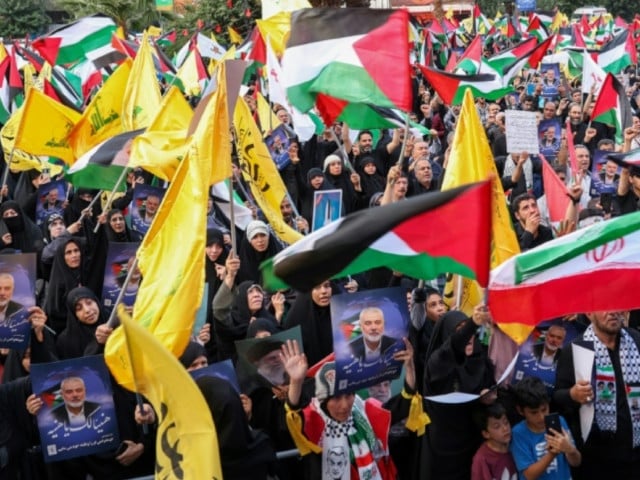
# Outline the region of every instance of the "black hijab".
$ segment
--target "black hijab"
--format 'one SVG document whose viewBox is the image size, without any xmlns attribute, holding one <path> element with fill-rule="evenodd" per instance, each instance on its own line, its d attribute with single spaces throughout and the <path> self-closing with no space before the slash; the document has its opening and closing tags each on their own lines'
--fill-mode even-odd
<svg viewBox="0 0 640 480">
<path fill-rule="evenodd" d="M 18 202 L 12 200 L 3 202 L 0 206 L 0 214 L 1 222 L 12 237 L 12 243 L 8 245 L 4 245 L 4 248 L 12 248 L 23 253 L 36 253 L 42 250 L 44 245 L 44 241 L 42 232 L 32 220 L 27 217 Z M 10 209 L 16 212 L 18 216 L 2 218 L 5 212 Z"/>
<path fill-rule="evenodd" d="M 372 156 L 365 156 L 360 161 L 357 168 L 361 181 L 361 187 L 367 203 L 368 203 L 373 194 L 384 191 L 386 187 L 386 180 L 379 172 L 375 160 Z M 365 173 L 364 166 L 370 163 L 376 164 L 376 172 L 372 175 Z"/>
<path fill-rule="evenodd" d="M 179 358 L 179 360 L 186 370 L 188 369 L 195 360 L 201 356 L 206 356 L 206 351 L 204 347 L 198 343 L 194 341 L 190 341 L 182 354 Z"/>
<path fill-rule="evenodd" d="M 274 256 L 282 250 L 282 246 L 271 232 L 268 233 L 269 239 L 267 249 L 263 252 L 258 252 L 251 244 L 246 235 L 242 240 L 239 251 L 240 267 L 237 277 L 237 282 L 248 281 L 260 284 L 262 283 L 262 274 L 259 267 L 262 262 Z"/>
<path fill-rule="evenodd" d="M 197 379 L 196 382 L 201 391 L 208 406 L 217 432 L 222 473 L 225 480 L 266 480 L 268 475 L 274 466 L 276 458 L 269 439 L 263 432 L 251 430 L 239 396 L 228 381 L 219 378 L 206 376 Z"/>
<path fill-rule="evenodd" d="M 66 327 L 58 337 L 56 344 L 57 353 L 60 359 L 67 359 L 76 358 L 84 356 L 86 348 L 95 340 L 95 331 L 98 326 L 105 323 L 106 319 L 98 298 L 91 290 L 85 287 L 78 287 L 71 290 L 66 297 L 66 307 L 67 311 L 66 322 Z M 78 301 L 85 298 L 91 299 L 97 303 L 99 311 L 99 318 L 94 324 L 88 325 L 79 321 L 75 313 L 75 307 Z"/>
<path fill-rule="evenodd" d="M 44 308 L 48 315 L 53 329 L 58 333 L 65 327 L 67 316 L 67 306 L 66 299 L 67 295 L 72 289 L 87 284 L 86 258 L 86 254 L 81 240 L 77 238 L 70 238 L 60 245 L 55 254 L 52 266 L 49 283 L 46 294 Z M 71 243 L 77 245 L 81 252 L 81 259 L 80 266 L 76 268 L 72 268 L 68 266 L 65 260 L 65 248 Z"/>
<path fill-rule="evenodd" d="M 111 209 L 107 214 L 107 220 L 104 226 L 107 238 L 109 242 L 133 242 L 138 240 L 133 238 L 132 234 L 125 220 L 124 224 L 126 226 L 124 231 L 119 233 L 114 231 L 110 223 L 112 217 L 116 214 L 121 214 L 124 218 L 124 213 L 119 209 Z"/>
</svg>

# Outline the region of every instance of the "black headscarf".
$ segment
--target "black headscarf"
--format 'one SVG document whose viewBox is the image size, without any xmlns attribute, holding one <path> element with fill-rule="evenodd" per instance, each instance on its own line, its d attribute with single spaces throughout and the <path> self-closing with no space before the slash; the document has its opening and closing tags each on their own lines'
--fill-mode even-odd
<svg viewBox="0 0 640 480">
<path fill-rule="evenodd" d="M 70 238 L 59 246 L 55 254 L 52 266 L 50 278 L 45 299 L 44 308 L 48 315 L 51 323 L 51 327 L 58 333 L 65 328 L 67 316 L 67 306 L 66 301 L 67 293 L 77 287 L 87 284 L 86 255 L 83 244 L 79 238 Z M 80 266 L 76 268 L 70 268 L 65 261 L 65 249 L 70 243 L 74 243 L 80 248 L 81 254 L 81 259 Z"/>
<path fill-rule="evenodd" d="M 216 268 L 216 264 L 224 266 L 228 255 L 228 251 L 224 244 L 223 232 L 218 229 L 207 229 L 207 236 L 206 245 L 209 246 L 215 243 L 223 247 L 221 254 L 215 261 L 211 261 L 205 253 L 205 281 L 208 286 L 206 303 L 207 307 L 207 323 L 211 325 L 211 330 L 213 333 L 215 326 L 215 321 L 213 315 L 212 301 L 215 296 L 223 281 L 217 275 Z M 217 357 L 217 346 L 216 335 L 211 335 L 210 341 L 205 346 L 208 358 L 213 362 Z"/>
<path fill-rule="evenodd" d="M 258 333 L 262 331 L 269 332 L 272 336 L 278 332 L 278 328 L 276 324 L 274 324 L 273 320 L 268 318 L 257 318 L 248 326 L 246 338 L 255 338 Z"/>
<path fill-rule="evenodd" d="M 196 382 L 201 391 L 210 410 L 217 434 L 220 451 L 220 457 L 223 477 L 227 480 L 266 480 L 267 476 L 274 467 L 275 455 L 269 439 L 264 433 L 252 430 L 249 425 L 238 394 L 228 382 L 219 378 L 206 376 L 197 379 Z"/>
<path fill-rule="evenodd" d="M 12 235 L 12 243 L 8 245 L 3 245 L 4 248 L 11 248 L 19 250 L 23 253 L 36 253 L 42 250 L 44 243 L 42 232 L 33 221 L 26 216 L 23 210 L 16 201 L 5 201 L 0 206 L 0 215 L 1 221 L 6 229 Z M 18 215 L 14 217 L 2 218 L 4 213 L 10 209 L 14 210 Z"/>
<path fill-rule="evenodd" d="M 267 249 L 263 252 L 256 251 L 246 236 L 242 240 L 239 250 L 240 266 L 237 276 L 237 282 L 250 281 L 261 284 L 262 282 L 262 275 L 259 267 L 262 262 L 274 256 L 282 250 L 282 246 L 271 232 L 269 232 L 269 240 Z"/>
<path fill-rule="evenodd" d="M 107 214 L 107 220 L 104 226 L 108 241 L 111 242 L 133 242 L 138 240 L 133 237 L 128 225 L 124 222 L 125 227 L 124 231 L 119 233 L 115 232 L 111 226 L 110 222 L 112 217 L 116 214 L 121 214 L 124 218 L 124 213 L 119 209 L 111 209 Z"/>
<path fill-rule="evenodd" d="M 204 347 L 198 343 L 193 341 L 190 341 L 182 354 L 178 359 L 187 370 L 191 365 L 198 357 L 202 356 L 206 356 L 206 351 Z"/>
<path fill-rule="evenodd" d="M 98 298 L 91 290 L 85 287 L 78 287 L 71 290 L 66 297 L 66 307 L 67 311 L 66 322 L 66 326 L 62 333 L 57 337 L 56 348 L 59 359 L 66 359 L 82 357 L 85 353 L 86 348 L 95 340 L 95 331 L 98 326 L 105 323 L 106 319 Z M 93 300 L 97 303 L 99 311 L 99 318 L 94 324 L 88 325 L 83 323 L 78 320 L 75 314 L 75 307 L 77 302 L 85 298 Z"/>
<path fill-rule="evenodd" d="M 372 156 L 366 156 L 361 159 L 357 168 L 361 181 L 361 187 L 367 203 L 374 193 L 380 192 L 384 192 L 386 185 L 386 180 L 379 172 L 375 160 Z M 376 171 L 374 174 L 370 175 L 365 172 L 364 166 L 370 163 L 376 165 Z"/>
</svg>

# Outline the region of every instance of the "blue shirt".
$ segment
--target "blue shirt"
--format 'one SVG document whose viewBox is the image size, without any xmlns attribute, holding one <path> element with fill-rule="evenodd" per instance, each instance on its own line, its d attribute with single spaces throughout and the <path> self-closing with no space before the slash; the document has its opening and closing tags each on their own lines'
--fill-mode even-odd
<svg viewBox="0 0 640 480">
<path fill-rule="evenodd" d="M 546 454 L 547 450 L 547 443 L 545 439 L 545 432 L 539 433 L 532 432 L 523 420 L 514 427 L 512 431 L 512 438 L 510 449 L 518 471 L 519 479 L 524 480 L 523 471 L 536 462 Z M 538 478 L 541 480 L 567 480 L 571 479 L 571 474 L 568 462 L 564 454 L 558 454 L 549 465 L 544 473 Z M 568 425 L 563 417 L 560 417 L 562 428 L 569 431 Z"/>
</svg>

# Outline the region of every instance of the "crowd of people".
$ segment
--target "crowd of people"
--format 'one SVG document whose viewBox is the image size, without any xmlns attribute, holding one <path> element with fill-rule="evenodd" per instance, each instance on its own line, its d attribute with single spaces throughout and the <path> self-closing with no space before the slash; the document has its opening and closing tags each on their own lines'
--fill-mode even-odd
<svg viewBox="0 0 640 480">
<path fill-rule="evenodd" d="M 237 368 L 241 394 L 220 378 L 202 377 L 197 380 L 217 430 L 223 475 L 227 479 L 431 479 L 435 480 L 550 479 L 633 478 L 640 473 L 640 341 L 635 312 L 590 312 L 552 321 L 532 350 L 536 364 L 553 367 L 551 376 L 534 367 L 497 385 L 497 366 L 489 352 L 499 333 L 491 320 L 490 305 L 478 304 L 470 316 L 443 302 L 443 278 L 428 283 L 382 267 L 346 278 L 323 281 L 308 292 L 265 290 L 260 264 L 285 248 L 258 207 L 234 157 L 234 187 L 255 217 L 242 231 L 226 217 L 210 195 L 205 248 L 206 320 L 179 360 L 189 372 L 226 359 L 238 364 L 236 342 L 249 338 L 265 338 L 299 325 L 302 341 L 275 342 L 254 358 L 260 377 Z M 42 199 L 42 187 L 52 180 L 45 171 L 6 172 L 0 208 L 0 254 L 36 253 L 35 306 L 27 308 L 31 331 L 27 349 L 3 349 L 0 394 L 0 479 L 122 479 L 154 474 L 156 411 L 114 382 L 112 386 L 121 445 L 113 451 L 44 463 L 36 417 L 48 400 L 32 391 L 30 365 L 101 354 L 111 333 L 103 290 L 108 247 L 111 243 L 140 241 L 144 234 L 130 225 L 134 186 L 152 183 L 152 175 L 139 169 L 128 174 L 128 189 L 103 212 L 96 191 L 72 188 L 64 200 L 53 189 Z M 640 98 L 634 66 L 619 74 L 634 113 L 633 124 L 621 132 L 590 119 L 596 95 L 582 93 L 579 81 L 555 83 L 551 70 L 526 70 L 514 80 L 514 92 L 493 103 L 479 97 L 475 101 L 512 214 L 513 227 L 523 252 L 579 227 L 640 210 L 640 167 L 595 162 L 601 151 L 627 152 L 640 147 Z M 312 231 L 316 191 L 340 190 L 343 215 L 439 190 L 447 169 L 461 107 L 445 104 L 417 70 L 413 82 L 415 103 L 409 117 L 423 128 L 352 131 L 339 121 L 302 143 L 284 105 L 272 106 L 287 133 L 288 161 L 278 165 L 288 193 L 279 206 L 283 220 L 302 235 Z M 336 393 L 331 307 L 332 296 L 395 286 L 405 290 L 411 321 L 403 349 L 392 354 L 403 366 L 403 390 L 393 395 L 387 383 L 370 387 L 366 401 L 355 392 Z M 507 149 L 505 112 L 510 109 L 535 112 L 542 127 L 539 141 L 544 157 Z M 83 380 L 72 376 L 59 383 L 64 405 L 57 413 L 60 423 L 89 422 L 97 407 L 87 400 Z M 544 193 L 543 162 L 549 162 L 571 197 L 563 223 L 552 223 Z M 0 322 L 7 323 L 19 306 L 14 300 L 14 277 L 0 271 Z M 592 378 L 576 376 L 574 344 L 593 344 Z M 385 338 L 375 330 L 360 347 L 362 357 L 378 355 Z M 477 395 L 474 401 L 444 403 L 426 398 L 455 392 Z M 151 223 L 161 200 L 149 194 L 144 205 L 144 222 Z M 37 202 L 51 210 L 38 227 Z M 255 110 L 254 85 L 243 99 Z M 567 145 L 565 125 L 572 130 L 573 150 Z M 231 229 L 237 233 L 237 248 L 231 248 Z M 577 160 L 577 172 L 569 167 L 572 154 Z M 277 459 L 276 452 L 296 452 Z"/>
</svg>

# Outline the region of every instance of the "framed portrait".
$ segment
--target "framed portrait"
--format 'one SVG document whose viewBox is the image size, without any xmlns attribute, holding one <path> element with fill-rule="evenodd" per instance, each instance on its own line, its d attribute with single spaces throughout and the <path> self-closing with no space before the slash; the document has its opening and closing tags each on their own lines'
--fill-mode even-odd
<svg viewBox="0 0 640 480">
<path fill-rule="evenodd" d="M 27 253 L 25 254 L 18 254 L 0 255 L 0 347 L 21 350 L 26 349 L 30 339 L 31 325 L 28 319 L 29 315 L 28 309 L 35 305 L 36 253 Z"/>
</svg>

